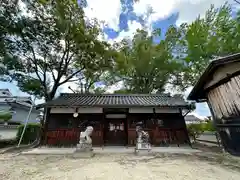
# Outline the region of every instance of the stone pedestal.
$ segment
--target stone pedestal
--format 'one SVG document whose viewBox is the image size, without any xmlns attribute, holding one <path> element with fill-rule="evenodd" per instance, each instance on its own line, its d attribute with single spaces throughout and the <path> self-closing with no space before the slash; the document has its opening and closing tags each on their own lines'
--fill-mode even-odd
<svg viewBox="0 0 240 180">
<path fill-rule="evenodd" d="M 136 144 L 135 153 L 137 155 L 146 155 L 151 154 L 151 147 L 150 143 L 138 143 Z"/>
<path fill-rule="evenodd" d="M 141 150 L 151 150 L 151 146 L 150 143 L 137 143 L 136 145 L 136 149 Z"/>
<path fill-rule="evenodd" d="M 76 151 L 83 152 L 88 151 L 92 151 L 92 144 L 81 142 L 78 144 L 77 145 Z"/>
<path fill-rule="evenodd" d="M 94 156 L 94 151 L 93 153 L 92 145 L 90 144 L 85 143 L 81 143 L 76 145 L 78 146 L 77 147 L 75 151 L 73 156 L 76 158 L 90 158 Z"/>
</svg>

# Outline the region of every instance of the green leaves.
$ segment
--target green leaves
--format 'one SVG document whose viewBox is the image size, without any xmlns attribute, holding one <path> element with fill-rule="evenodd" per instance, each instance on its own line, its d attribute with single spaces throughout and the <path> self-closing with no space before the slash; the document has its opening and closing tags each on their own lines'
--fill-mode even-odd
<svg viewBox="0 0 240 180">
<path fill-rule="evenodd" d="M 124 89 L 118 93 L 142 93 L 163 92 L 167 84 L 171 84 L 176 88 L 183 91 L 189 86 L 192 86 L 199 77 L 213 57 L 221 56 L 238 52 L 240 47 L 240 16 L 239 12 L 233 19 L 231 7 L 227 4 L 218 9 L 211 6 L 204 18 L 198 17 L 195 21 L 190 24 L 183 23 L 178 27 L 172 25 L 168 29 L 165 35 L 165 39 L 161 40 L 158 44 L 153 43 L 154 39 L 160 37 L 161 33 L 161 29 L 156 29 L 150 34 L 144 30 L 137 30 L 132 40 L 125 39 L 121 42 L 110 46 L 108 43 L 99 41 L 98 38 L 101 33 L 98 22 L 94 19 L 90 20 L 85 20 L 83 8 L 84 4 L 79 5 L 77 1 L 71 0 L 58 0 L 54 1 L 44 0 L 25 0 L 22 2 L 26 5 L 27 13 L 22 13 L 17 3 L 4 1 L 0 10 L 0 19 L 2 23 L 0 25 L 0 74 L 6 80 L 16 80 L 21 90 L 44 98 L 49 101 L 54 97 L 58 88 L 65 83 L 70 82 L 77 82 L 83 87 L 85 92 L 93 91 L 100 92 L 106 91 L 103 89 L 96 89 L 95 82 L 102 81 L 108 86 L 120 81 L 124 82 Z"/>
<path fill-rule="evenodd" d="M 0 109 L 0 121 L 9 121 L 12 117 L 12 113 L 7 111 L 1 111 Z"/>
<path fill-rule="evenodd" d="M 220 8 L 216 9 L 212 6 L 206 13 L 204 18 L 198 18 L 192 23 L 186 26 L 183 36 L 185 42 L 183 46 L 186 51 L 182 52 L 186 55 L 183 59 L 189 68 L 189 69 L 184 72 L 184 83 L 188 85 L 193 85 L 200 76 L 207 66 L 210 60 L 216 57 L 221 56 L 227 55 L 239 52 L 240 33 L 239 28 L 238 16 L 233 18 L 231 8 L 227 3 Z"/>
<path fill-rule="evenodd" d="M 6 58 L 4 53 L 3 63 L 6 68 L 2 69 L 2 73 L 6 74 L 6 70 L 12 70 L 16 71 L 10 76 L 17 81 L 21 90 L 44 98 L 49 101 L 54 97 L 57 90 L 63 83 L 77 81 L 76 76 L 81 76 L 81 81 L 83 76 L 85 81 L 89 81 L 88 87 L 92 86 L 96 80 L 99 80 L 100 75 L 111 65 L 112 59 L 111 50 L 107 43 L 102 43 L 97 39 L 100 32 L 97 21 L 84 21 L 84 13 L 75 0 L 58 0 L 54 1 L 42 0 L 23 0 L 25 4 L 29 14 L 17 13 L 17 18 L 13 27 L 13 31 L 7 30 L 5 32 L 9 37 L 12 33 L 11 39 L 13 39 L 11 43 L 16 50 L 11 52 L 13 58 Z M 3 14 L 3 18 L 10 19 L 8 14 Z M 6 7 L 11 7 L 11 4 L 6 3 Z"/>
<path fill-rule="evenodd" d="M 117 59 L 116 71 L 120 72 L 116 75 L 120 80 L 124 81 L 124 85 L 128 88 L 124 90 L 124 92 L 141 93 L 151 93 L 154 91 L 159 90 L 164 91 L 165 84 L 169 83 L 176 72 L 179 66 L 182 66 L 172 57 L 172 45 L 175 41 L 175 33 L 169 30 L 166 40 L 162 40 L 159 44 L 154 44 L 153 38 L 160 35 L 161 31 L 160 29 L 156 29 L 149 37 L 147 32 L 143 30 L 139 30 L 135 33 L 134 37 L 130 43 L 126 40 L 122 41 L 120 45 L 119 44 L 120 53 Z"/>
</svg>

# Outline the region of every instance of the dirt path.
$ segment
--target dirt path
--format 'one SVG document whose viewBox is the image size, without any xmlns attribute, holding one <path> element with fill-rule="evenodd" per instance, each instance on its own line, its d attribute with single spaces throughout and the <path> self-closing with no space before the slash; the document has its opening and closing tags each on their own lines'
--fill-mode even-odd
<svg viewBox="0 0 240 180">
<path fill-rule="evenodd" d="M 156 180 L 224 180 L 240 180 L 240 173 L 238 166 L 234 166 L 234 169 L 226 166 L 232 163 L 222 163 L 218 158 L 214 159 L 208 160 L 207 156 L 191 155 L 163 155 L 156 157 L 143 157 L 126 154 L 114 155 L 97 155 L 91 159 L 74 159 L 69 157 L 51 156 L 35 156 L 25 155 L 1 154 L 0 157 L 0 177 L 4 180 L 34 180 L 32 179 L 41 180 L 63 180 L 118 180 Z"/>
</svg>

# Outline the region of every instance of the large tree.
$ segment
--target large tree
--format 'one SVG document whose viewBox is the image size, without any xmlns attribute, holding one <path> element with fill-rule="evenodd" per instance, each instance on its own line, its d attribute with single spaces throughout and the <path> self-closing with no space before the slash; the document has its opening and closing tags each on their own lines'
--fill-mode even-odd
<svg viewBox="0 0 240 180">
<path fill-rule="evenodd" d="M 173 84 L 177 86 L 180 85 L 176 80 L 179 73 L 181 71 L 182 63 L 175 58 L 173 52 L 177 38 L 177 35 L 174 27 L 171 27 L 167 33 L 165 40 L 161 40 L 160 43 L 156 44 L 153 42 L 154 38 L 159 37 L 161 33 L 159 29 L 156 30 L 149 36 L 146 30 L 137 30 L 132 40 L 123 40 L 120 44 L 116 45 L 120 52 L 116 62 L 116 67 L 114 75 L 118 81 L 124 81 L 125 90 L 120 92 L 127 93 L 151 93 L 155 91 L 162 92 L 165 90 L 165 85 L 169 83 Z"/>
<path fill-rule="evenodd" d="M 3 0 L 2 2 L 1 0 L 0 17 L 0 65 L 0 75 L 4 75 L 7 74 L 7 67 L 3 66 L 3 63 L 9 60 L 10 56 L 11 58 L 13 63 L 8 63 L 8 67 L 9 69 L 11 65 L 13 69 L 17 69 L 21 68 L 17 62 L 17 58 L 13 56 L 14 46 L 12 46 L 12 39 L 8 37 L 10 37 L 14 32 L 15 27 L 16 29 L 16 23 L 18 16 L 17 16 L 20 10 L 19 11 L 18 0 L 12 1 Z M 0 80 L 5 77 L 0 76 Z"/>
<path fill-rule="evenodd" d="M 236 16 L 234 16 L 231 7 L 227 3 L 220 8 L 217 9 L 213 6 L 208 10 L 203 18 L 198 17 L 195 21 L 190 24 L 183 24 L 179 29 L 182 33 L 181 39 L 179 39 L 179 45 L 180 43 L 182 48 L 179 54 L 185 55 L 181 59 L 185 62 L 186 68 L 184 72 L 184 76 L 183 81 L 186 85 L 193 85 L 203 72 L 211 60 L 217 57 L 225 56 L 231 54 L 240 52 L 240 12 L 238 12 Z"/>
<path fill-rule="evenodd" d="M 13 33 L 8 35 L 12 45 L 16 49 L 10 57 L 4 56 L 3 61 L 4 66 L 11 70 L 16 70 L 15 65 L 17 62 L 21 68 L 19 71 L 8 71 L 9 76 L 18 82 L 20 89 L 28 93 L 44 97 L 46 101 L 53 99 L 59 87 L 65 83 L 79 81 L 79 78 L 86 80 L 85 75 L 92 73 L 96 74 L 99 71 L 106 70 L 110 65 L 112 60 L 110 51 L 107 43 L 99 41 L 98 37 L 101 33 L 95 20 L 85 20 L 84 13 L 81 7 L 76 1 L 70 0 L 43 1 L 35 0 L 23 0 L 24 4 L 27 11 L 23 10 L 18 14 L 15 25 L 12 31 Z M 94 80 L 98 80 L 96 77 Z"/>
<path fill-rule="evenodd" d="M 125 88 L 119 92 L 126 93 L 136 92 L 139 93 L 148 93 L 154 90 L 163 91 L 166 84 L 169 83 L 173 84 L 175 89 L 176 87 L 180 87 L 182 91 L 188 87 L 193 85 L 203 72 L 211 60 L 217 57 L 225 56 L 231 54 L 240 52 L 240 11 L 235 15 L 230 4 L 224 4 L 221 8 L 216 8 L 212 5 L 206 13 L 204 17 L 199 17 L 190 24 L 184 23 L 178 27 L 174 26 L 170 26 L 164 38 L 159 44 L 153 43 L 153 39 L 156 35 L 157 30 L 149 37 L 145 31 L 138 31 L 132 41 L 126 40 L 121 43 L 120 50 L 122 54 L 117 63 L 119 67 L 116 71 L 121 72 L 117 79 L 124 81 Z"/>
</svg>

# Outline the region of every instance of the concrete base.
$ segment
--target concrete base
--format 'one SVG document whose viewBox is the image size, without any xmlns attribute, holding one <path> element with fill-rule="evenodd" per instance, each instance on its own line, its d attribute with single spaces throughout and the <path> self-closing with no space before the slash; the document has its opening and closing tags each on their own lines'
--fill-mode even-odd
<svg viewBox="0 0 240 180">
<path fill-rule="evenodd" d="M 95 155 L 93 151 L 86 151 L 78 152 L 80 151 L 75 151 L 72 155 L 73 158 L 91 158 Z"/>
<path fill-rule="evenodd" d="M 94 150 L 91 148 L 76 148 L 76 151 L 74 152 L 80 152 L 78 153 L 85 152 L 92 152 Z"/>
<path fill-rule="evenodd" d="M 39 147 L 37 148 L 29 149 L 25 151 L 21 152 L 21 154 L 30 155 L 72 155 L 76 153 L 76 148 L 55 148 L 43 147 Z M 122 154 L 120 153 L 127 154 L 132 154 L 134 153 L 136 148 L 132 147 L 128 147 L 128 148 L 120 146 L 121 147 L 114 147 L 109 146 L 105 147 L 94 147 L 93 149 L 94 154 Z M 154 154 L 159 153 L 170 153 L 185 154 L 198 153 L 202 151 L 194 149 L 193 149 L 189 147 L 152 147 L 152 150 L 149 152 L 152 153 Z M 144 150 L 145 151 L 141 151 L 140 154 L 149 154 L 149 153 L 148 151 Z"/>
<path fill-rule="evenodd" d="M 145 155 L 143 156 L 147 155 L 151 155 L 154 153 L 150 150 L 152 149 L 136 149 L 135 147 L 135 153 L 134 151 L 135 155 Z"/>
<path fill-rule="evenodd" d="M 137 149 L 142 150 L 151 150 L 151 146 L 150 143 L 137 143 L 136 146 Z"/>
</svg>

